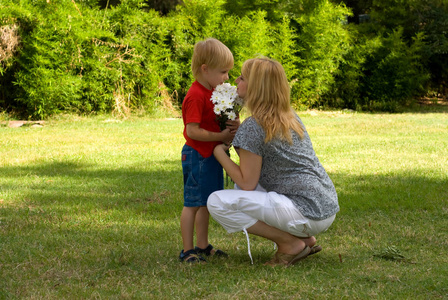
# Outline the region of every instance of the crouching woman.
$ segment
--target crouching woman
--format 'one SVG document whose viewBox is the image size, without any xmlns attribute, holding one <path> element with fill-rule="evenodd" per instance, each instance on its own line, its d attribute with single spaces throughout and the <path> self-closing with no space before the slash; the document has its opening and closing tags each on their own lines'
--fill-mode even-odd
<svg viewBox="0 0 448 300">
<path fill-rule="evenodd" d="M 334 220 L 339 208 L 337 195 L 334 185 L 315 154 L 310 138 L 301 120 L 290 106 L 290 89 L 284 69 L 278 62 L 267 58 L 257 58 L 246 61 L 243 65 L 241 75 L 236 81 L 238 94 L 244 101 L 251 114 L 240 126 L 232 143 L 239 154 L 240 161 L 239 165 L 235 164 L 226 153 L 229 146 L 222 144 L 214 148 L 214 155 L 235 183 L 235 189 L 218 191 L 211 194 L 208 200 L 208 209 L 213 218 L 230 233 L 241 231 L 266 238 L 276 243 L 278 250 L 267 265 L 281 265 L 290 266 L 312 254 L 319 252 L 323 248 L 316 244 L 315 235 L 327 230 Z"/>
</svg>

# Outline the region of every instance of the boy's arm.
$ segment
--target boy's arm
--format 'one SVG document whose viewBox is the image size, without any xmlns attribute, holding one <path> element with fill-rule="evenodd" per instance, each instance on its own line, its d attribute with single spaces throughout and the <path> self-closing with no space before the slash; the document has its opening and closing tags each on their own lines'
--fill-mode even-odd
<svg viewBox="0 0 448 300">
<path fill-rule="evenodd" d="M 215 132 L 209 131 L 204 129 L 199 126 L 199 123 L 188 123 L 186 126 L 186 132 L 189 138 L 199 141 L 220 141 L 225 143 L 226 144 L 230 144 L 235 134 L 231 133 L 229 129 L 226 129 L 220 132 Z"/>
</svg>

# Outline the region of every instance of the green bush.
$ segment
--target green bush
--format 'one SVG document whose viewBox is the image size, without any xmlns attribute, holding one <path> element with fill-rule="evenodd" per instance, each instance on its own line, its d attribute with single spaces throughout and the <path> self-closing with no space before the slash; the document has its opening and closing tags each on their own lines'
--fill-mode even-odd
<svg viewBox="0 0 448 300">
<path fill-rule="evenodd" d="M 21 11 L 30 18 L 32 26 L 26 31 L 22 30 L 23 45 L 15 62 L 15 66 L 7 76 L 2 76 L 2 80 L 13 78 L 14 86 L 13 92 L 2 90 L 4 106 L 23 111 L 30 118 L 42 118 L 61 111 L 71 110 L 81 113 L 112 111 L 125 112 L 137 108 L 153 110 L 174 98 L 180 104 L 193 79 L 189 68 L 194 42 L 210 37 L 218 38 L 228 45 L 235 57 L 235 67 L 231 72 L 231 82 L 239 75 L 241 65 L 246 59 L 258 56 L 268 56 L 278 60 L 283 64 L 292 83 L 294 100 L 319 96 L 332 80 L 331 71 L 323 65 L 337 65 L 340 51 L 332 52 L 327 61 L 321 61 L 331 48 L 344 43 L 336 41 L 336 36 L 344 33 L 339 17 L 346 11 L 323 0 L 321 6 L 317 5 L 318 11 L 311 10 L 300 16 L 296 15 L 302 36 L 298 39 L 296 29 L 290 23 L 292 18 L 281 12 L 281 6 L 278 1 L 266 1 L 257 6 L 257 10 L 238 16 L 228 12 L 228 2 L 223 0 L 184 1 L 184 5 L 163 18 L 153 10 L 145 8 L 144 0 L 133 0 L 121 1 L 118 5 L 100 10 L 94 0 L 75 2 L 68 0 L 53 0 L 48 3 L 44 0 L 36 4 L 26 1 L 19 5 L 8 2 L 7 9 Z M 321 91 L 312 84 L 317 81 L 325 83 Z M 10 17 L 11 13 L 2 11 L 4 15 Z M 321 34 L 322 38 L 314 37 L 315 33 Z M 307 99 L 306 104 L 314 103 Z"/>
<path fill-rule="evenodd" d="M 428 80 L 429 76 L 422 63 L 422 57 L 425 48 L 422 34 L 417 35 L 411 45 L 407 45 L 402 36 L 402 30 L 397 30 L 392 33 L 359 40 L 346 55 L 337 73 L 336 79 L 333 90 L 324 96 L 324 102 L 334 107 L 349 108 L 359 110 L 388 111 L 392 112 L 396 111 L 413 99 L 413 97 L 422 93 Z"/>
<path fill-rule="evenodd" d="M 15 81 L 14 76 L 18 68 L 17 59 L 21 52 L 21 48 L 23 44 L 23 36 L 28 34 L 36 25 L 31 12 L 25 8 L 17 6 L 6 6 L 2 3 L 0 6 L 0 28 L 5 31 L 5 36 L 2 33 L 0 45 L 1 49 L 0 54 L 4 55 L 0 60 L 0 108 L 6 109 L 12 106 L 18 92 L 18 87 L 12 83 Z M 6 40 L 11 32 L 6 32 L 8 28 L 10 29 L 15 28 L 15 33 L 17 36 L 17 44 L 13 46 L 11 41 Z"/>
<path fill-rule="evenodd" d="M 30 116 L 40 118 L 64 110 L 70 109 L 73 103 L 77 103 L 81 97 L 79 90 L 82 81 L 72 71 L 77 62 L 74 58 L 74 53 L 77 53 L 76 42 L 72 35 L 73 28 L 77 26 L 77 12 L 74 8 L 58 6 L 61 9 L 55 9 L 54 4 L 42 8 L 37 12 L 33 10 L 32 14 L 35 21 L 35 27 L 22 37 L 22 45 L 21 54 L 17 60 L 19 68 L 15 75 L 15 85 L 19 88 L 16 97 L 17 104 L 22 107 L 26 107 L 26 111 Z M 62 18 L 66 22 L 61 22 Z M 58 26 L 53 25 L 58 22 Z"/>
<path fill-rule="evenodd" d="M 184 75 L 187 80 L 182 82 L 184 89 L 179 93 L 181 99 L 192 80 L 190 69 L 190 61 L 194 43 L 209 37 L 215 37 L 227 45 L 234 55 L 235 64 L 230 73 L 230 83 L 239 76 L 242 64 L 245 60 L 258 56 L 267 56 L 278 60 L 283 63 L 290 79 L 293 79 L 296 71 L 295 64 L 297 60 L 295 54 L 294 31 L 289 25 L 289 19 L 285 17 L 277 22 L 270 22 L 265 11 L 250 12 L 242 16 L 230 15 L 226 10 L 225 1 L 191 1 L 184 1 L 185 6 L 170 16 L 176 20 L 182 29 L 176 28 L 177 32 L 173 32 L 176 50 L 183 50 L 175 57 L 180 67 L 187 71 Z"/>
<path fill-rule="evenodd" d="M 30 9 L 34 26 L 27 32 L 22 31 L 22 46 L 20 55 L 16 60 L 17 66 L 14 75 L 15 92 L 14 99 L 9 99 L 15 109 L 23 109 L 29 118 L 43 118 L 62 111 L 72 110 L 81 113 L 113 111 L 124 113 L 135 107 L 144 107 L 150 110 L 156 106 L 163 83 L 162 75 L 168 78 L 172 75 L 169 69 L 173 67 L 167 60 L 170 55 L 169 48 L 163 43 L 167 34 L 161 17 L 154 11 L 145 12 L 139 9 L 139 2 L 129 1 L 117 7 L 105 10 L 89 9 L 85 6 L 75 5 L 69 1 L 52 1 Z"/>
<path fill-rule="evenodd" d="M 376 104 L 372 108 L 376 110 L 383 107 L 387 110 L 406 104 L 406 101 L 417 95 L 423 91 L 423 87 L 429 77 L 424 71 L 421 61 L 421 55 L 423 47 L 422 35 L 418 34 L 413 43 L 409 46 L 405 43 L 402 37 L 402 30 L 396 30 L 391 34 L 383 38 L 376 38 L 380 41 L 373 45 L 369 43 L 372 47 L 372 51 L 367 58 L 364 66 L 367 71 L 363 77 L 363 89 L 367 97 Z"/>
<path fill-rule="evenodd" d="M 308 107 L 318 105 L 321 101 L 321 97 L 328 92 L 332 87 L 335 79 L 335 75 L 342 61 L 344 56 L 350 48 L 350 39 L 349 32 L 345 23 L 345 15 L 349 13 L 347 9 L 343 6 L 338 6 L 333 4 L 328 1 L 322 1 L 313 11 L 295 17 L 298 27 L 297 40 L 298 54 L 299 62 L 297 66 L 297 79 L 294 83 L 292 88 L 293 100 L 300 104 Z"/>
<path fill-rule="evenodd" d="M 332 86 L 326 94 L 322 98 L 318 105 L 340 108 L 347 108 L 356 109 L 360 100 L 362 88 L 361 85 L 361 81 L 364 75 L 363 71 L 364 71 L 363 67 L 366 60 L 366 54 L 371 50 L 365 43 L 361 43 L 354 38 L 359 35 L 357 28 L 353 26 L 348 26 L 350 41 L 350 47 L 343 57 L 338 68 L 334 73 L 335 77 Z"/>
<path fill-rule="evenodd" d="M 190 62 L 194 44 L 208 37 L 214 37 L 224 42 L 234 54 L 235 66 L 230 75 L 232 84 L 239 74 L 242 63 L 247 59 L 259 56 L 267 56 L 282 62 L 292 87 L 292 103 L 299 108 L 330 106 L 367 109 L 395 110 L 414 96 L 424 92 L 428 81 L 428 61 L 442 61 L 439 73 L 443 80 L 445 47 L 436 48 L 433 41 L 441 41 L 445 45 L 444 35 L 434 35 L 437 26 L 444 26 L 438 13 L 437 23 L 428 23 L 427 31 L 430 35 L 418 33 L 409 40 L 409 29 L 389 28 L 380 22 L 355 26 L 345 24 L 350 11 L 345 7 L 326 0 L 259 1 L 197 0 L 186 0 L 173 11 L 176 0 L 170 1 L 170 7 L 157 12 L 149 7 L 147 0 L 106 1 L 102 0 L 57 0 L 45 1 L 23 0 L 3 0 L 0 5 L 0 28 L 15 28 L 21 42 L 0 63 L 0 109 L 15 112 L 26 118 L 43 118 L 66 110 L 82 114 L 105 112 L 127 114 L 133 110 L 154 111 L 181 103 L 193 79 L 190 69 Z M 425 21 L 436 10 L 425 10 Z M 2 40 L 0 51 L 6 49 Z M 431 60 L 424 58 L 431 54 Z"/>
<path fill-rule="evenodd" d="M 372 27 L 390 32 L 398 30 L 402 31 L 403 38 L 409 45 L 419 34 L 423 34 L 422 40 L 425 42 L 425 54 L 422 58 L 425 67 L 432 75 L 427 88 L 437 91 L 446 97 L 448 92 L 448 1 L 411 0 L 394 0 L 387 3 L 383 1 L 373 1 L 372 6 L 372 16 L 375 21 Z"/>
</svg>

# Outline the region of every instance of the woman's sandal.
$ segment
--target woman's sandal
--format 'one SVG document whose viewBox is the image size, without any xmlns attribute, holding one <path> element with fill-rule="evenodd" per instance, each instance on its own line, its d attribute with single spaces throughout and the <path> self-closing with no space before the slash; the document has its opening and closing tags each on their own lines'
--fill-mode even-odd
<svg viewBox="0 0 448 300">
<path fill-rule="evenodd" d="M 319 252 L 323 249 L 322 246 L 318 245 L 313 245 L 315 246 L 311 247 L 310 252 L 308 255 L 308 256 L 314 254 L 318 253 Z"/>
<path fill-rule="evenodd" d="M 307 257 L 309 254 L 311 250 L 308 246 L 304 246 L 306 247 L 298 254 L 294 255 L 282 253 L 277 252 L 271 260 L 265 263 L 265 265 L 273 266 L 282 265 L 287 267 L 293 265 L 299 261 Z"/>
<path fill-rule="evenodd" d="M 228 254 L 223 251 L 218 249 L 214 249 L 212 245 L 210 244 L 205 248 L 203 249 L 196 246 L 194 250 L 198 253 L 196 254 L 203 254 L 207 256 L 227 257 L 228 257 Z"/>
<path fill-rule="evenodd" d="M 185 252 L 182 250 L 179 256 L 179 260 L 182 262 L 191 263 L 206 263 L 206 260 L 195 251 L 197 250 L 192 249 Z"/>
</svg>

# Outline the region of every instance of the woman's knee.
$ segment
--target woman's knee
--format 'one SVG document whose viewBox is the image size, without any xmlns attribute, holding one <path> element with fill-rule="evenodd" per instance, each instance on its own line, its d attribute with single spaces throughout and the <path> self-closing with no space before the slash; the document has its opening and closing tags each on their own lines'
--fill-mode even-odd
<svg viewBox="0 0 448 300">
<path fill-rule="evenodd" d="M 209 211 L 210 212 L 211 212 L 221 207 L 220 202 L 221 202 L 220 198 L 217 194 L 217 192 L 215 192 L 209 195 L 207 202 L 207 207 Z"/>
</svg>

